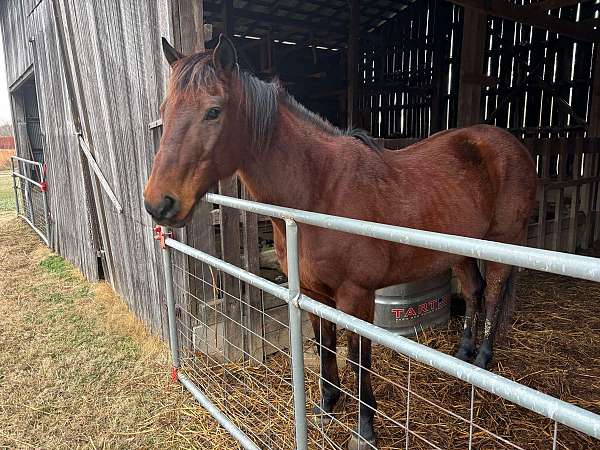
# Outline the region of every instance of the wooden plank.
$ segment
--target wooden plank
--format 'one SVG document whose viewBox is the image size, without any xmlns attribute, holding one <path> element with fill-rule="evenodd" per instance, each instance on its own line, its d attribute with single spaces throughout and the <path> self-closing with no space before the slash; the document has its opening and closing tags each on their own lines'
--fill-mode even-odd
<svg viewBox="0 0 600 450">
<path fill-rule="evenodd" d="M 246 328 L 247 328 L 246 351 L 260 361 L 264 360 L 263 339 L 264 334 L 263 323 L 263 303 L 261 299 L 261 291 L 257 288 L 246 284 L 243 296 L 245 304 L 245 309 L 244 313 Z M 240 215 L 242 223 L 242 235 L 244 254 L 244 269 L 259 276 L 260 272 L 258 239 L 258 218 L 257 214 L 242 211 Z M 242 186 L 242 198 L 253 200 L 244 186 Z"/>
<path fill-rule="evenodd" d="M 348 128 L 354 127 L 357 120 L 358 80 L 358 55 L 360 44 L 359 40 L 360 34 L 359 26 L 360 26 L 360 0 L 350 0 L 350 16 L 348 40 L 347 63 L 347 78 L 348 82 L 347 91 L 347 124 Z"/>
<path fill-rule="evenodd" d="M 577 249 L 578 219 L 580 196 L 580 186 L 575 186 L 571 196 L 570 211 L 568 235 L 567 248 L 567 252 L 575 253 Z M 579 151 L 575 153 L 573 167 L 573 179 L 576 180 L 580 175 L 582 159 L 582 155 L 581 151 L 582 147 L 582 140 L 576 140 L 575 145 Z"/>
<path fill-rule="evenodd" d="M 243 335 L 241 326 L 233 322 L 242 323 L 243 312 L 240 300 L 240 287 L 239 280 L 227 274 L 223 274 L 223 289 L 226 294 L 224 312 L 229 319 L 225 322 L 224 330 L 225 336 L 228 342 L 224 349 L 227 360 L 232 361 L 239 361 L 243 355 Z M 236 209 L 221 206 L 221 223 L 220 230 L 222 259 L 237 266 L 241 266 L 240 243 L 240 212 Z M 219 182 L 219 194 L 238 198 L 237 176 Z"/>
<path fill-rule="evenodd" d="M 554 217 L 554 231 L 552 241 L 552 249 L 557 251 L 561 250 L 562 223 L 564 196 L 564 188 L 560 188 L 556 190 Z M 567 145 L 567 141 L 564 137 L 554 144 L 559 146 L 561 150 L 559 154 L 558 182 L 564 180 L 565 176 L 566 164 L 567 156 L 564 150 Z"/>
<path fill-rule="evenodd" d="M 545 248 L 546 228 L 547 222 L 546 218 L 547 212 L 547 208 L 546 191 L 541 188 L 538 197 L 539 202 L 538 211 L 537 248 Z M 550 142 L 543 142 L 542 145 L 544 150 L 543 152 L 541 166 L 542 169 L 539 175 L 542 179 L 548 178 L 549 171 L 550 151 L 549 153 L 550 146 Z"/>
<path fill-rule="evenodd" d="M 586 217 L 583 235 L 582 249 L 587 249 L 591 246 L 593 237 L 594 220 L 596 216 L 596 212 L 594 210 L 595 194 L 598 188 L 598 181 L 595 181 L 588 184 L 587 189 L 587 196 L 582 198 L 582 204 Z M 591 173 L 599 173 L 600 169 L 600 155 L 595 154 L 593 155 L 587 155 L 586 162 Z"/>
<path fill-rule="evenodd" d="M 178 6 L 177 10 L 181 50 L 186 55 L 198 52 L 204 50 L 203 1 L 195 0 L 177 0 Z"/>
<path fill-rule="evenodd" d="M 485 38 L 487 27 L 487 15 L 476 9 L 466 7 L 464 13 L 463 39 L 461 55 L 457 126 L 460 127 L 476 124 L 481 122 L 481 82 L 477 81 L 479 76 L 483 74 L 485 51 Z"/>
</svg>

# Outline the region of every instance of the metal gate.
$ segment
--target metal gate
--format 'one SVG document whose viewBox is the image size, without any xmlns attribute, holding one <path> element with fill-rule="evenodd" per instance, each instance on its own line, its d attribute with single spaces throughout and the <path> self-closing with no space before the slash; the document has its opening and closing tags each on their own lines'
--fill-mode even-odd
<svg viewBox="0 0 600 450">
<path fill-rule="evenodd" d="M 11 159 L 11 169 L 16 206 L 17 215 L 25 220 L 40 237 L 46 245 L 50 246 L 50 228 L 49 213 L 47 193 L 47 185 L 45 175 L 45 166 L 39 162 L 13 156 Z"/>
<path fill-rule="evenodd" d="M 379 224 L 273 206 L 209 193 L 205 198 L 208 202 L 285 220 L 288 264 L 288 286 L 281 286 L 177 241 L 165 227 L 156 229 L 163 250 L 170 337 L 173 362 L 173 374 L 245 449 L 268 448 L 346 448 L 359 420 L 359 400 L 353 388 L 351 370 L 340 370 L 343 399 L 336 412 L 326 417 L 311 413 L 319 400 L 319 386 L 325 383 L 313 347 L 321 344 L 303 334 L 303 314 L 308 311 L 319 318 L 321 327 L 330 324 L 372 340 L 380 357 L 388 356 L 384 364 L 378 365 L 374 356 L 372 368 L 360 366 L 359 370 L 370 370 L 378 403 L 375 422 L 379 445 L 386 448 L 521 448 L 536 444 L 555 447 L 576 437 L 591 448 L 600 437 L 600 416 L 448 355 L 338 311 L 300 293 L 297 247 L 299 223 L 558 274 L 600 282 L 600 262 L 594 258 Z M 290 347 L 278 347 L 259 358 L 249 350 L 248 340 L 257 338 L 266 346 L 277 345 L 266 329 L 258 336 L 251 321 L 266 319 L 279 322 L 289 334 Z M 262 306 L 272 297 L 286 300 L 288 315 L 265 318 L 266 310 L 248 301 L 248 292 L 258 289 Z M 526 430 L 507 430 L 506 418 L 511 415 L 533 418 L 536 427 Z M 193 259 L 202 266 L 192 274 L 177 262 L 182 254 Z M 337 362 L 343 366 L 348 357 L 341 346 L 336 351 Z M 445 393 L 450 389 L 461 399 L 451 404 L 445 401 Z M 198 282 L 193 290 L 187 281 L 191 277 Z M 378 448 L 365 442 L 361 448 Z M 319 351 L 332 351 L 322 346 Z"/>
</svg>

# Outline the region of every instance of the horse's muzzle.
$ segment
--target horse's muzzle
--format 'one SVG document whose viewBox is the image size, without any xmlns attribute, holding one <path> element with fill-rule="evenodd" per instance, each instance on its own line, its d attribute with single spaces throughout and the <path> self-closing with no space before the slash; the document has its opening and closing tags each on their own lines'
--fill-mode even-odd
<svg viewBox="0 0 600 450">
<path fill-rule="evenodd" d="M 143 202 L 147 211 L 154 219 L 158 223 L 168 225 L 180 210 L 180 202 L 176 199 L 166 194 L 156 205 L 153 205 L 147 201 Z"/>
</svg>

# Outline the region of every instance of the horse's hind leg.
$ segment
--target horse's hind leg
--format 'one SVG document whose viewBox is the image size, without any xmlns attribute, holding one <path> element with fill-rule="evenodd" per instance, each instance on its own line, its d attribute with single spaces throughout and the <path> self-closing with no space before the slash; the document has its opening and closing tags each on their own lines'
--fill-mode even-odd
<svg viewBox="0 0 600 450">
<path fill-rule="evenodd" d="M 485 300 L 485 312 L 484 337 L 474 364 L 479 367 L 486 369 L 492 357 L 493 351 L 494 340 L 499 324 L 499 312 L 510 307 L 507 303 L 512 301 L 512 292 L 506 292 L 512 290 L 508 284 L 513 268 L 507 265 L 493 262 L 486 262 L 486 284 L 484 296 Z"/>
<path fill-rule="evenodd" d="M 468 258 L 452 268 L 454 273 L 460 282 L 461 289 L 461 293 L 466 305 L 466 309 L 464 318 L 463 331 L 458 350 L 455 356 L 461 360 L 468 361 L 474 356 L 475 351 L 475 347 L 477 316 L 479 312 L 479 306 L 484 287 L 484 281 L 477 266 L 476 259 Z"/>
<path fill-rule="evenodd" d="M 334 323 L 321 319 L 313 314 L 309 314 L 314 333 L 315 339 L 317 343 L 317 351 L 320 356 L 320 363 L 322 378 L 320 381 L 321 395 L 320 405 L 313 408 L 313 413 L 321 415 L 322 422 L 328 422 L 332 419 L 326 415 L 332 413 L 336 404 L 340 397 L 340 391 L 339 387 L 340 383 L 336 355 L 336 327 Z"/>
</svg>

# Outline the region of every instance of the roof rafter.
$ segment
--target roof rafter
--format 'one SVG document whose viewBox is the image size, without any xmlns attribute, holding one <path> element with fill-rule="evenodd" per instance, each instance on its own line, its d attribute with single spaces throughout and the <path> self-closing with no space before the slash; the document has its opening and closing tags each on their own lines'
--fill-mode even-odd
<svg viewBox="0 0 600 450">
<path fill-rule="evenodd" d="M 527 11 L 524 6 L 516 6 L 503 0 L 450 0 L 452 3 L 478 10 L 490 15 L 515 21 L 520 22 L 539 28 L 570 37 L 577 40 L 591 42 L 596 42 L 600 41 L 600 32 L 591 26 L 558 18 L 544 13 L 531 14 L 531 10 Z M 546 1 L 526 6 L 531 6 L 546 3 L 548 6 L 550 1 L 554 4 L 560 0 L 546 0 Z M 568 0 L 562 0 L 565 4 Z"/>
</svg>

